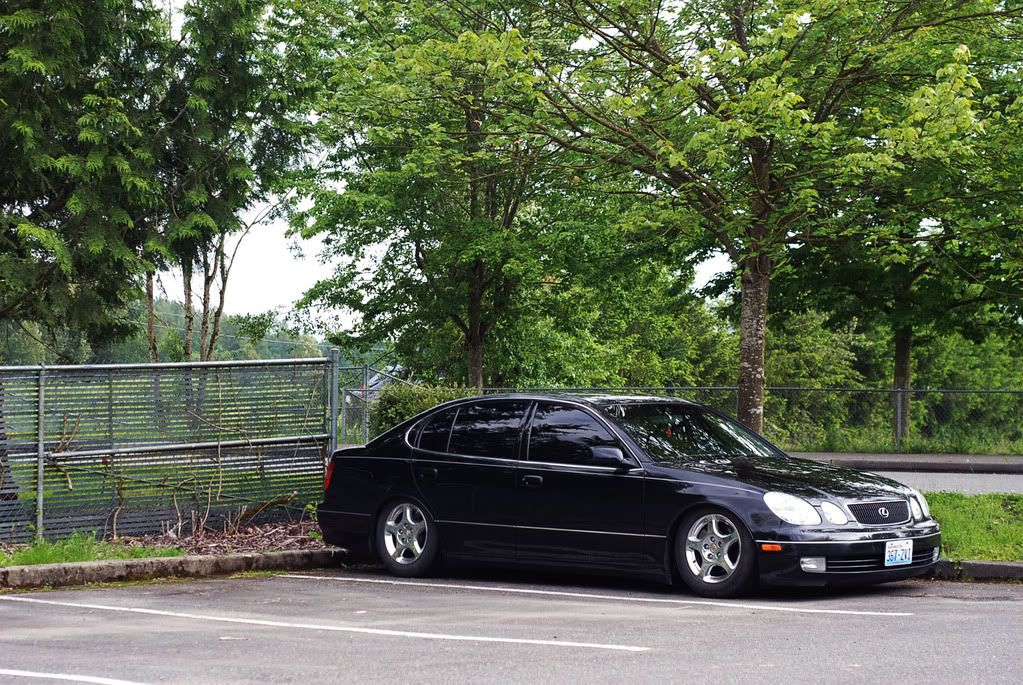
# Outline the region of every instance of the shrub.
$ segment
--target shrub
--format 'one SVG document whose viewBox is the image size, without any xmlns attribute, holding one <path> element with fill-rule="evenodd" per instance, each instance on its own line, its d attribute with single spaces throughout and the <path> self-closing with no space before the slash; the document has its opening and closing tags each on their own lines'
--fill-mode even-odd
<svg viewBox="0 0 1023 685">
<path fill-rule="evenodd" d="M 375 436 L 400 423 L 440 403 L 455 399 L 477 395 L 478 391 L 474 388 L 467 388 L 421 385 L 414 386 L 395 383 L 383 388 L 378 395 L 371 412 L 370 429 L 371 436 Z"/>
</svg>

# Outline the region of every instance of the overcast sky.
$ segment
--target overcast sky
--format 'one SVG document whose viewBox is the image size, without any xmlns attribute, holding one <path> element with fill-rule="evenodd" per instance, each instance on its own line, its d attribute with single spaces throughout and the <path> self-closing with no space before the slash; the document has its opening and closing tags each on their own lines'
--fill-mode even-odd
<svg viewBox="0 0 1023 685">
<path fill-rule="evenodd" d="M 229 278 L 225 308 L 226 314 L 253 314 L 283 307 L 290 308 L 311 285 L 330 275 L 332 268 L 319 262 L 319 254 L 322 244 L 319 240 L 302 241 L 285 237 L 287 226 L 282 221 L 254 227 L 242 242 Z M 180 301 L 184 298 L 180 272 L 162 273 L 160 279 L 168 299 Z M 193 289 L 201 285 L 200 275 L 196 274 L 193 279 Z M 301 254 L 296 254 L 294 247 L 297 243 Z"/>
</svg>

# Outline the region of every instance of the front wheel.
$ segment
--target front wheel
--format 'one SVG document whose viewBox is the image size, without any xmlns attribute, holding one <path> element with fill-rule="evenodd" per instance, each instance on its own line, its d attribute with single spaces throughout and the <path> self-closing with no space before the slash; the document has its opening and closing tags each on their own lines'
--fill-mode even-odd
<svg viewBox="0 0 1023 685">
<path fill-rule="evenodd" d="M 695 511 L 685 516 L 679 526 L 674 547 L 674 554 L 676 570 L 688 587 L 695 593 L 702 596 L 719 598 L 739 596 L 750 587 L 755 571 L 755 551 L 753 538 L 740 520 L 733 514 L 720 509 L 708 508 Z"/>
<path fill-rule="evenodd" d="M 378 556 L 388 571 L 395 575 L 406 577 L 420 577 L 428 574 L 434 564 L 438 553 L 439 541 L 435 523 L 423 507 L 411 499 L 402 499 L 388 504 L 381 513 L 377 523 L 375 537 Z"/>
</svg>

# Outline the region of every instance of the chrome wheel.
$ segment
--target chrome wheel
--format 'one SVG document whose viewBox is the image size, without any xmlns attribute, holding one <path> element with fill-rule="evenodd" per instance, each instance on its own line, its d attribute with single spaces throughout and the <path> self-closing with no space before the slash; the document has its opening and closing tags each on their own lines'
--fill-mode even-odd
<svg viewBox="0 0 1023 685">
<path fill-rule="evenodd" d="M 383 544 L 388 555 L 396 562 L 404 565 L 411 564 L 418 560 L 426 548 L 429 534 L 427 520 L 424 514 L 415 504 L 407 503 L 402 503 L 392 509 L 386 518 L 383 529 Z"/>
<path fill-rule="evenodd" d="M 690 572 L 704 583 L 715 584 L 728 580 L 735 572 L 738 566 L 742 549 L 741 537 L 734 524 L 723 514 L 711 513 L 702 516 L 695 520 L 689 529 L 685 543 L 685 558 Z"/>
</svg>

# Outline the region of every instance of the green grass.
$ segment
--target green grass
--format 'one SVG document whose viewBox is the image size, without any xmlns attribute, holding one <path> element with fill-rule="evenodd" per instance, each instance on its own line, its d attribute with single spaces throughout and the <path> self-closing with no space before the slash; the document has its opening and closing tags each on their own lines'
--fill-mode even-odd
<svg viewBox="0 0 1023 685">
<path fill-rule="evenodd" d="M 1023 495 L 996 494 L 968 495 L 944 492 L 926 494 L 932 514 L 942 525 L 942 554 L 953 560 L 1023 561 Z"/>
<path fill-rule="evenodd" d="M 37 541 L 25 547 L 8 554 L 0 553 L 0 566 L 28 565 L 101 560 L 183 556 L 184 550 L 177 548 L 147 547 L 130 547 L 120 544 L 97 540 L 93 533 L 76 533 L 70 537 L 59 541 Z"/>
</svg>

